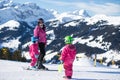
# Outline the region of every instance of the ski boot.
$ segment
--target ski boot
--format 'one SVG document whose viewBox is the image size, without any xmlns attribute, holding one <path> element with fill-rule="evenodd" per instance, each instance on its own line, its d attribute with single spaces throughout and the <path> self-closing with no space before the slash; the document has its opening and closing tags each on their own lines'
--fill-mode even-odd
<svg viewBox="0 0 120 80">
<path fill-rule="evenodd" d="M 63 76 L 63 78 L 68 79 L 72 79 L 71 76 Z"/>
</svg>

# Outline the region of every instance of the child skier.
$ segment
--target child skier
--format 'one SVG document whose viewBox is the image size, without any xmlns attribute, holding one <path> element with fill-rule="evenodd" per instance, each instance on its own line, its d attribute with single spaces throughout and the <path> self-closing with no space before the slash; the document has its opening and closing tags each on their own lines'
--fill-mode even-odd
<svg viewBox="0 0 120 80">
<path fill-rule="evenodd" d="M 60 59 L 63 63 L 63 66 L 65 70 L 65 76 L 63 76 L 63 78 L 70 79 L 72 78 L 73 71 L 72 66 L 73 68 L 73 62 L 75 58 L 76 54 L 76 47 L 72 44 L 73 38 L 71 36 L 67 36 L 66 35 L 65 40 L 66 45 L 63 47 Z"/>
<path fill-rule="evenodd" d="M 38 39 L 35 37 L 31 37 L 32 44 L 29 46 L 29 53 L 31 57 L 31 61 L 29 69 L 36 69 L 36 65 L 39 54 L 40 54 L 38 50 L 38 42 L 37 44 Z"/>
</svg>

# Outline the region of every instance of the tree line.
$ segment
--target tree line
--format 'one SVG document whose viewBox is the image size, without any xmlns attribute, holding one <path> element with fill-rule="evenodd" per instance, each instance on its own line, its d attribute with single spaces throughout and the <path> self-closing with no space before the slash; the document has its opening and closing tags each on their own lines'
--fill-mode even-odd
<svg viewBox="0 0 120 80">
<path fill-rule="evenodd" d="M 7 60 L 11 60 L 18 61 L 27 62 L 26 58 L 23 56 L 22 57 L 21 50 L 16 50 L 12 52 L 11 50 L 10 52 L 10 49 L 6 47 L 4 47 L 0 49 L 0 59 Z"/>
</svg>

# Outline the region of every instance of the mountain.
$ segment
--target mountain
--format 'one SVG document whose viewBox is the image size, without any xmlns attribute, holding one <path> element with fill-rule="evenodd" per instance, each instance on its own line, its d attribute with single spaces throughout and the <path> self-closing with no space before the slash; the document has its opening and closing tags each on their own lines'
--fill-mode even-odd
<svg viewBox="0 0 120 80">
<path fill-rule="evenodd" d="M 81 10 L 77 10 L 72 12 L 73 15 L 77 15 L 85 17 L 90 17 L 90 16 L 87 12 L 87 11 L 83 9 Z"/>
<path fill-rule="evenodd" d="M 34 22 L 39 18 L 41 17 L 45 19 L 46 20 L 53 18 L 54 18 L 54 15 L 47 10 L 45 9 L 43 9 L 38 6 L 34 3 L 26 3 L 22 4 L 14 3 L 10 0 L 1 0 L 0 3 L 1 4 L 0 9 L 0 24 L 6 23 L 5 22 L 10 20 L 23 21 L 27 22 L 29 25 L 33 26 Z"/>
<path fill-rule="evenodd" d="M 55 20 L 59 20 L 61 24 L 62 23 L 63 23 L 74 20 L 86 18 L 90 17 L 86 10 L 75 10 L 77 11 L 69 12 L 65 12 L 60 14 L 54 11 L 54 14 L 56 18 L 55 19 Z"/>
<path fill-rule="evenodd" d="M 23 51 L 28 51 L 28 47 L 27 47 L 30 43 L 30 37 L 33 36 L 33 30 L 37 23 L 37 19 L 41 17 L 45 19 L 45 20 L 47 35 L 48 46 L 46 48 L 47 53 L 60 52 L 61 48 L 65 45 L 64 42 L 64 37 L 68 35 L 69 35 L 73 36 L 74 40 L 74 44 L 76 45 L 78 52 L 79 53 L 83 52 L 89 55 L 96 53 L 103 53 L 108 51 L 111 50 L 111 49 L 120 51 L 120 16 L 114 17 L 116 16 L 109 16 L 98 14 L 91 16 L 88 14 L 86 10 L 78 10 L 71 12 L 58 13 L 57 11 L 44 9 L 40 8 L 40 7 L 33 3 L 26 3 L 24 4 L 14 3 L 10 0 L 1 0 L 0 3 L 0 48 L 5 47 L 7 47 L 13 50 L 19 49 Z"/>
<path fill-rule="evenodd" d="M 31 36 L 32 29 L 27 23 L 22 21 L 20 22 L 13 20 L 11 20 L 1 25 L 0 26 L 0 38 L 1 36 L 0 41 L 1 41 L 0 44 L 1 44 L 0 47 L 8 47 L 12 50 L 17 50 L 18 48 L 21 49 L 21 46 L 19 46 L 25 44 L 26 41 L 29 41 L 29 39 Z"/>
<path fill-rule="evenodd" d="M 50 30 L 54 30 L 53 33 L 54 31 L 55 38 L 53 42 L 49 45 L 48 44 L 48 49 L 50 49 L 56 51 L 60 50 L 61 47 L 64 46 L 64 40 L 63 40 L 65 36 L 70 35 L 71 35 L 75 38 L 74 40 L 74 44 L 76 44 L 79 53 L 81 52 L 85 52 L 90 54 L 95 53 L 99 53 L 110 50 L 111 49 L 115 49 L 119 50 L 119 46 L 120 46 L 119 42 L 120 36 L 119 38 L 120 33 L 119 29 L 120 27 L 119 25 L 115 26 L 117 25 L 108 25 L 106 21 L 102 20 L 104 21 L 99 21 L 93 24 L 88 25 L 88 22 L 84 21 L 80 19 L 81 20 L 75 20 L 71 21 L 61 24 L 57 25 L 60 27 L 54 27 L 57 22 L 56 20 L 53 24 L 54 25 L 50 25 L 51 23 L 52 22 L 45 23 L 50 26 L 48 26 L 49 32 Z"/>
<path fill-rule="evenodd" d="M 106 22 L 102 24 L 105 25 L 105 24 L 108 25 L 117 25 L 115 26 L 120 25 L 120 16 L 107 16 L 103 14 L 98 14 L 93 16 L 89 18 L 84 19 L 89 23 L 87 23 L 88 25 L 98 23 L 96 22 L 100 22 L 104 21 L 102 22 L 106 21 Z"/>
</svg>

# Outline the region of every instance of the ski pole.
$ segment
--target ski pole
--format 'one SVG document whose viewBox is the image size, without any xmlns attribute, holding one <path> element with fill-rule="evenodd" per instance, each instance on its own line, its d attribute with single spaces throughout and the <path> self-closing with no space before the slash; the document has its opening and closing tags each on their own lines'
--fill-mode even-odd
<svg viewBox="0 0 120 80">
<path fill-rule="evenodd" d="M 60 64 L 58 66 L 58 72 L 61 73 L 63 69 L 63 61 L 60 61 Z"/>
</svg>

